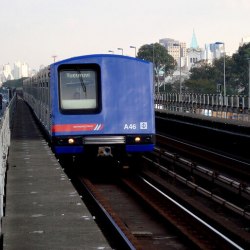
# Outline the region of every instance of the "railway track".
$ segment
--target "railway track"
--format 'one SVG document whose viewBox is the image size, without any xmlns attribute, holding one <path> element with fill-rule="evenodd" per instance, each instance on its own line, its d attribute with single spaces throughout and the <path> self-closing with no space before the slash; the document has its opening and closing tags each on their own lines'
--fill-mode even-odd
<svg viewBox="0 0 250 250">
<path fill-rule="evenodd" d="M 233 156 L 234 155 L 228 156 L 226 152 L 220 151 L 213 151 L 209 149 L 205 146 L 194 144 L 189 143 L 182 140 L 161 134 L 157 134 L 157 145 L 161 148 L 174 152 L 176 156 L 180 155 L 190 159 L 194 165 L 197 161 L 205 165 L 209 164 L 210 166 L 213 165 L 213 169 L 218 172 L 225 172 L 233 176 L 242 180 L 242 185 L 246 181 L 250 181 L 250 165 L 249 161 L 240 160 Z"/>
<path fill-rule="evenodd" d="M 148 165 L 152 166 L 152 160 L 150 164 L 144 157 L 143 161 L 146 167 L 139 167 L 139 169 L 144 169 L 142 175 L 145 177 L 138 177 L 138 173 L 127 173 L 125 178 L 123 173 L 114 171 L 108 172 L 106 166 L 100 166 L 94 176 L 88 175 L 80 178 L 78 191 L 83 193 L 83 197 L 89 197 L 96 200 L 94 203 L 101 207 L 102 215 L 95 215 L 98 221 L 103 221 L 102 217 L 109 217 L 105 221 L 110 220 L 114 222 L 108 223 L 116 227 L 115 232 L 110 226 L 103 231 L 110 231 L 114 242 L 114 248 L 119 249 L 157 249 L 176 249 L 212 249 L 216 248 L 223 249 L 228 249 L 232 248 L 241 249 L 245 246 L 246 242 L 241 242 L 238 238 L 224 235 L 221 226 L 218 230 L 210 225 L 212 220 L 205 221 L 200 210 L 190 209 L 189 205 L 185 206 L 186 202 L 181 201 L 180 197 L 171 197 L 165 183 L 169 184 L 167 180 L 149 171 Z M 120 234 L 116 232 L 121 232 L 120 236 L 114 241 L 114 235 Z M 117 242 L 121 245 L 121 241 L 125 242 L 123 246 L 116 246 Z M 90 195 L 86 195 L 86 191 L 82 192 L 84 186 Z M 192 197 L 187 197 L 191 203 Z M 93 214 L 98 214 L 95 208 Z M 178 190 L 177 185 L 173 186 Z M 90 211 L 93 207 L 93 202 L 92 203 Z M 157 164 L 154 161 L 153 165 Z M 206 212 L 209 212 L 208 207 Z"/>
<path fill-rule="evenodd" d="M 202 184 L 205 185 L 204 181 L 206 181 L 206 186 L 209 188 L 220 187 L 223 191 L 225 195 L 229 192 L 229 195 L 236 194 L 232 198 L 238 203 L 242 203 L 242 205 L 248 205 L 250 198 L 250 189 L 249 174 L 250 164 L 215 152 L 188 144 L 178 140 L 163 136 L 158 136 L 161 147 L 156 148 L 154 152 L 157 162 L 162 161 L 162 163 L 171 167 L 169 169 L 179 166 L 174 170 L 178 172 L 185 170 L 186 175 L 190 174 L 190 178 L 194 178 L 194 174 L 197 179 L 192 182 L 201 180 Z M 168 151 L 170 147 L 172 151 Z M 216 164 L 215 163 L 215 158 L 217 159 Z M 163 145 L 166 145 L 167 150 Z M 172 166 L 168 163 L 173 163 Z M 186 152 L 190 152 L 187 155 Z"/>
<path fill-rule="evenodd" d="M 178 140 L 175 139 L 173 144 L 171 138 L 166 138 L 165 143 L 163 135 L 160 140 L 161 148 L 156 149 L 154 155 L 144 160 L 148 162 L 148 167 L 145 168 L 145 171 L 157 178 L 157 182 L 161 182 L 168 187 L 173 197 L 180 200 L 194 211 L 202 215 L 207 221 L 219 228 L 233 239 L 249 247 L 250 215 L 250 189 L 249 184 L 240 178 L 242 175 L 242 169 L 235 167 L 234 163 L 239 163 L 239 161 L 234 159 L 230 162 L 228 157 L 215 153 L 216 157 L 221 160 L 216 164 L 214 164 L 212 152 L 205 150 L 202 153 L 202 148 L 198 148 L 199 158 L 204 165 L 197 163 L 197 148 L 182 142 L 178 143 Z M 166 143 L 168 150 L 170 144 L 172 147 L 172 152 L 167 151 L 162 147 Z M 230 171 L 227 172 L 226 164 L 230 164 Z M 232 168 L 237 177 L 230 175 Z M 247 164 L 243 164 L 243 172 Z M 190 198 L 185 200 L 184 196 Z M 224 163 L 223 158 L 228 163 Z M 184 152 L 183 156 L 180 152 Z M 236 173 L 238 169 L 240 173 Z"/>
<path fill-rule="evenodd" d="M 241 160 L 250 162 L 249 157 L 248 149 L 250 140 L 250 128 L 248 125 L 238 122 L 234 122 L 224 119 L 218 119 L 214 118 L 195 115 L 186 114 L 184 113 L 180 114 L 173 112 L 167 112 L 164 111 L 160 112 L 156 112 L 156 129 L 157 133 L 160 133 L 182 141 L 191 142 L 199 147 L 215 150 L 223 154 L 227 153 L 229 157 Z"/>
<path fill-rule="evenodd" d="M 100 166 L 96 168 L 100 169 L 94 174 L 78 173 L 76 177 L 74 173 L 68 173 L 71 177 L 78 191 L 82 196 L 85 203 L 88 207 L 113 248 L 116 249 L 141 249 L 145 250 L 158 249 L 189 249 L 188 244 L 191 244 L 178 233 L 175 228 L 162 222 L 158 213 L 154 211 L 143 202 L 138 200 L 137 196 L 131 191 L 123 178 L 124 172 L 121 175 L 120 169 L 118 172 L 108 167 L 105 163 L 105 166 Z M 126 174 L 127 176 L 127 169 L 125 169 Z"/>
</svg>

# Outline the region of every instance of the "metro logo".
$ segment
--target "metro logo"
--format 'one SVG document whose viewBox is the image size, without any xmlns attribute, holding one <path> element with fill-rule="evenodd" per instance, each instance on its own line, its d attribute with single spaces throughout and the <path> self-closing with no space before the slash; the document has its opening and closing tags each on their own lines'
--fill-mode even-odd
<svg viewBox="0 0 250 250">
<path fill-rule="evenodd" d="M 104 125 L 102 124 L 57 124 L 52 126 L 52 132 L 67 132 L 84 131 L 94 131 L 94 130 L 98 131 L 103 129 Z"/>
</svg>

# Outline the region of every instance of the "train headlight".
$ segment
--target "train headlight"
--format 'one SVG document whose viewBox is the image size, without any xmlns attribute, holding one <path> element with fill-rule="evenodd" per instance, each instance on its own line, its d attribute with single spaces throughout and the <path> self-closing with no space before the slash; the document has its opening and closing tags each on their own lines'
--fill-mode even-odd
<svg viewBox="0 0 250 250">
<path fill-rule="evenodd" d="M 68 141 L 69 144 L 74 144 L 75 142 L 75 140 L 73 138 L 69 138 Z"/>
<path fill-rule="evenodd" d="M 72 146 L 81 145 L 83 144 L 83 138 L 80 136 L 66 136 L 64 137 L 54 137 L 53 140 L 53 144 L 55 145 L 66 146 L 70 146 L 68 145 Z"/>
<path fill-rule="evenodd" d="M 153 144 L 154 142 L 154 136 L 152 135 L 143 134 L 139 135 L 138 134 L 136 135 L 127 135 L 126 138 L 126 144 L 128 145 L 149 144 Z"/>
<path fill-rule="evenodd" d="M 138 143 L 142 140 L 141 139 L 140 137 L 135 137 L 135 139 L 134 139 L 136 143 Z"/>
</svg>

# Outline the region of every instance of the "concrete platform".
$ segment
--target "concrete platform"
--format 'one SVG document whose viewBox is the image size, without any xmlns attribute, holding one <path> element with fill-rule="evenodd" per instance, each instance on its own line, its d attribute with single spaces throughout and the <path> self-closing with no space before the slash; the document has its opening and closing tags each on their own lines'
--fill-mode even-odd
<svg viewBox="0 0 250 250">
<path fill-rule="evenodd" d="M 79 249 L 83 250 L 96 249 L 112 249 L 109 245 L 90 213 L 71 183 L 67 178 L 36 125 L 30 111 L 24 102 L 19 99 L 17 105 L 8 161 L 5 214 L 2 227 L 3 233 L 3 249 L 13 250 L 30 249 L 34 250 Z"/>
</svg>

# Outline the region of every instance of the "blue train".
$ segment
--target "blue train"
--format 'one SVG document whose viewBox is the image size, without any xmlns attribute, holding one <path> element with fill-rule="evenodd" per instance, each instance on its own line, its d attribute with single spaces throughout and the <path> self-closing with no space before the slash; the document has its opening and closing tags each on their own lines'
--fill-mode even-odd
<svg viewBox="0 0 250 250">
<path fill-rule="evenodd" d="M 78 155 L 90 152 L 99 155 L 113 155 L 152 151 L 154 147 L 155 133 L 155 123 L 153 89 L 153 74 L 152 63 L 126 56 L 102 54 L 75 57 L 56 62 L 41 70 L 34 76 L 23 81 L 23 98 L 32 109 L 48 135 L 52 147 L 56 155 Z"/>
</svg>

